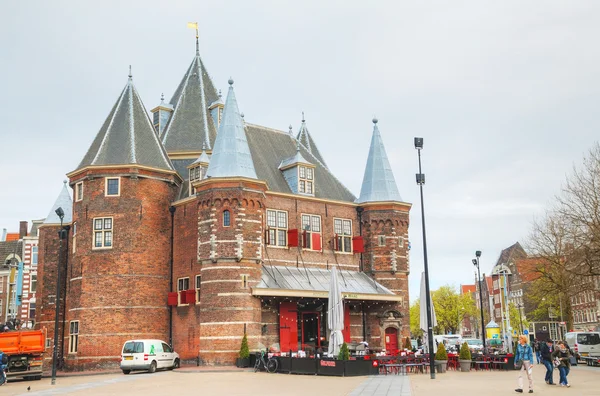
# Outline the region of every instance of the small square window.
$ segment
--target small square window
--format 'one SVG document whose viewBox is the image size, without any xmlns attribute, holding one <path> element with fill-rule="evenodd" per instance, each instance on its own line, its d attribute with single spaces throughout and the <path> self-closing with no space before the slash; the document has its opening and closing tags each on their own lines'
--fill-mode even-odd
<svg viewBox="0 0 600 396">
<path fill-rule="evenodd" d="M 106 178 L 106 195 L 109 196 L 119 196 L 120 194 L 120 178 Z"/>
<path fill-rule="evenodd" d="M 404 237 L 398 237 L 398 247 L 403 247 L 404 245 Z"/>
</svg>

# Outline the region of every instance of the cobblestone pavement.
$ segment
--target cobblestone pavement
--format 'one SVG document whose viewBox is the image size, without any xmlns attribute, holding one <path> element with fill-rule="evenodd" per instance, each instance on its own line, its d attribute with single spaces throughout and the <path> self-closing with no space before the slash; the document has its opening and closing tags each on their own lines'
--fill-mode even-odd
<svg viewBox="0 0 600 396">
<path fill-rule="evenodd" d="M 325 395 L 330 396 L 414 396 L 445 395 L 478 396 L 515 395 L 518 372 L 474 371 L 469 373 L 451 372 L 437 375 L 436 380 L 431 380 L 429 374 L 411 374 L 407 376 L 396 375 L 348 378 L 280 374 L 254 373 L 248 370 L 222 367 L 214 368 L 184 367 L 178 370 L 154 373 L 133 373 L 127 376 L 120 373 L 89 373 L 58 376 L 56 385 L 50 385 L 50 378 L 44 378 L 40 381 L 12 381 L 0 388 L 0 395 L 5 396 L 25 395 L 32 396 L 73 395 L 77 396 L 116 395 L 169 395 L 194 393 L 210 395 L 313 396 Z M 570 389 L 546 385 L 543 381 L 545 370 L 542 365 L 534 365 L 534 393 L 548 396 L 568 394 L 574 396 L 600 396 L 600 368 L 581 366 L 574 367 L 569 375 Z M 555 371 L 555 381 L 559 377 Z"/>
</svg>

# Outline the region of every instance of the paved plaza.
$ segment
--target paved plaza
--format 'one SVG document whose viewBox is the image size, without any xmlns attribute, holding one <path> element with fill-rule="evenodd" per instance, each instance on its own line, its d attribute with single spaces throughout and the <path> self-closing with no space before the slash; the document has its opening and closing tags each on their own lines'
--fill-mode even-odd
<svg viewBox="0 0 600 396">
<path fill-rule="evenodd" d="M 431 380 L 428 374 L 411 374 L 407 376 L 389 375 L 366 377 L 349 377 L 345 378 L 280 374 L 254 373 L 250 371 L 225 368 L 210 369 L 193 367 L 186 367 L 175 371 L 159 372 L 154 374 L 140 373 L 125 375 L 118 373 L 87 375 L 77 375 L 58 377 L 56 385 L 52 386 L 48 377 L 38 381 L 13 381 L 0 388 L 0 396 L 25 395 L 31 396 L 60 395 L 83 395 L 87 396 L 102 395 L 165 395 L 186 394 L 191 392 L 208 395 L 282 395 L 315 396 L 319 395 L 338 396 L 346 395 L 357 396 L 409 396 L 448 395 L 475 396 L 516 395 L 517 372 L 480 371 L 467 373 L 453 372 L 438 374 L 436 380 Z M 550 396 L 567 394 L 581 396 L 600 395 L 600 368 L 581 366 L 574 367 L 569 377 L 572 387 L 567 389 L 556 386 L 548 386 L 543 381 L 545 370 L 541 365 L 534 366 L 534 392 Z"/>
</svg>

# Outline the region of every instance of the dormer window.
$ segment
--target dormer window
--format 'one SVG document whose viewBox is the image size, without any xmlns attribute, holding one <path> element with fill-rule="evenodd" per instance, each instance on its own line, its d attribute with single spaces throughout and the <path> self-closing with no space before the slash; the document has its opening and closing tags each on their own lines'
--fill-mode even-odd
<svg viewBox="0 0 600 396">
<path fill-rule="evenodd" d="M 192 184 L 195 182 L 203 179 L 207 168 L 199 165 L 191 168 L 189 170 L 190 191 L 190 195 L 196 194 L 195 193 L 195 189 Z"/>
<path fill-rule="evenodd" d="M 299 178 L 298 193 L 314 194 L 314 172 L 313 168 L 308 167 L 304 166 L 299 166 Z"/>
</svg>

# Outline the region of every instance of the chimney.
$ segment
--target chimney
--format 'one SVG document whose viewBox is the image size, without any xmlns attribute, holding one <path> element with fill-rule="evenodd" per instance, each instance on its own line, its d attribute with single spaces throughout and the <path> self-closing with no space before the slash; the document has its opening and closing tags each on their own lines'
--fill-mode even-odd
<svg viewBox="0 0 600 396">
<path fill-rule="evenodd" d="M 20 221 L 19 235 L 19 239 L 21 239 L 26 236 L 27 236 L 28 224 L 28 222 L 26 221 Z"/>
<path fill-rule="evenodd" d="M 0 235 L 0 242 L 2 242 L 6 241 L 7 234 L 7 230 L 8 229 L 4 228 L 3 227 L 2 232 Z"/>
</svg>

